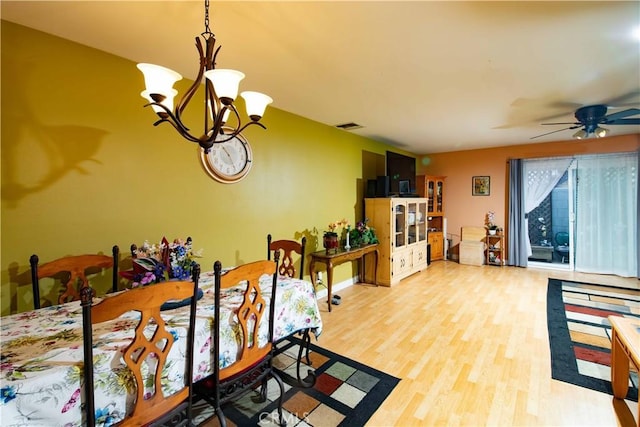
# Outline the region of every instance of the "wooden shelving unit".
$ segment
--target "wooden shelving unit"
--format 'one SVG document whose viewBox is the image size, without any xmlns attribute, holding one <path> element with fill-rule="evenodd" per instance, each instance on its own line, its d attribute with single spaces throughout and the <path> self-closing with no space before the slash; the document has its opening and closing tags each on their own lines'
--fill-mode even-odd
<svg viewBox="0 0 640 427">
<path fill-rule="evenodd" d="M 487 234 L 485 244 L 486 242 L 486 247 L 485 254 L 486 258 L 485 261 L 487 265 L 491 265 L 500 266 L 504 265 L 504 235 L 501 233 L 493 235 Z"/>
</svg>

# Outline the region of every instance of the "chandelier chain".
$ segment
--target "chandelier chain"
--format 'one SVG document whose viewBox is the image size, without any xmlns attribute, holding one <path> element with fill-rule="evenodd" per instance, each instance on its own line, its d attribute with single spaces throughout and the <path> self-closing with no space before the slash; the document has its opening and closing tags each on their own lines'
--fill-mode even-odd
<svg viewBox="0 0 640 427">
<path fill-rule="evenodd" d="M 211 34 L 209 23 L 209 0 L 205 0 L 205 15 L 204 19 L 205 31 L 203 34 Z"/>
</svg>

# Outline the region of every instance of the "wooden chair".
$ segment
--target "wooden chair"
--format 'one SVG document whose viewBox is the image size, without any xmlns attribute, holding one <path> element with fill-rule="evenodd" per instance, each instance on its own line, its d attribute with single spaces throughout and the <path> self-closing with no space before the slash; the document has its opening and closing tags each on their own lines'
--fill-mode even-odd
<svg viewBox="0 0 640 427">
<path fill-rule="evenodd" d="M 213 347 L 214 375 L 195 383 L 196 396 L 202 398 L 214 406 L 221 427 L 226 427 L 226 420 L 221 406 L 236 399 L 261 386 L 260 397 L 262 401 L 266 400 L 267 390 L 267 382 L 270 377 L 274 378 L 280 389 L 280 395 L 278 401 L 278 410 L 280 425 L 285 425 L 282 410 L 284 387 L 281 379 L 274 369 L 272 364 L 274 353 L 273 336 L 275 313 L 275 301 L 277 278 L 277 271 L 279 254 L 275 252 L 273 261 L 267 260 L 257 261 L 239 266 L 222 274 L 222 266 L 219 260 L 214 263 L 215 289 L 215 318 L 220 320 L 220 303 L 221 291 L 238 285 L 245 286 L 243 302 L 236 312 L 232 321 L 237 322 L 239 347 L 236 361 L 230 365 L 221 367 L 217 362 L 221 360 L 220 347 L 220 327 L 214 327 L 214 343 Z M 259 280 L 265 274 L 271 275 L 271 298 L 266 301 L 261 290 Z M 259 326 L 268 313 L 268 340 L 261 348 L 258 344 L 259 336 Z"/>
<path fill-rule="evenodd" d="M 118 287 L 119 249 L 117 245 L 112 247 L 112 256 L 93 254 L 70 256 L 61 258 L 39 265 L 39 257 L 35 254 L 30 257 L 31 276 L 34 305 L 34 309 L 41 309 L 40 292 L 40 279 L 45 278 L 60 278 L 63 288 L 57 300 L 57 304 L 62 304 L 71 301 L 75 301 L 80 299 L 80 289 L 91 286 L 86 276 L 88 271 L 95 270 L 113 268 L 112 285 L 112 292 L 116 292 Z"/>
<path fill-rule="evenodd" d="M 133 407 L 120 425 L 133 426 L 148 425 L 175 425 L 179 426 L 192 425 L 193 355 L 198 284 L 200 268 L 197 264 L 193 270 L 192 281 L 169 281 L 133 289 L 108 297 L 93 305 L 91 288 L 82 289 L 82 299 L 84 367 L 86 402 L 86 425 L 91 427 L 95 425 L 93 346 L 93 325 L 116 319 L 126 312 L 140 312 L 140 319 L 135 329 L 135 336 L 122 355 L 123 362 L 133 375 L 135 383 L 136 393 Z M 191 297 L 189 320 L 185 349 L 186 355 L 185 364 L 184 387 L 172 395 L 165 396 L 162 387 L 162 370 L 175 339 L 160 315 L 161 306 L 169 300 L 183 300 Z M 145 327 L 153 327 L 153 334 L 149 339 L 145 335 Z M 145 376 L 143 366 L 150 371 Z"/>
<path fill-rule="evenodd" d="M 295 264 L 293 258 L 293 254 L 296 253 L 300 255 L 300 266 L 298 278 L 302 280 L 304 275 L 304 263 L 305 257 L 306 237 L 303 237 L 300 243 L 292 240 L 280 240 L 272 241 L 272 237 L 269 233 L 267 237 L 268 247 L 268 260 L 270 260 L 272 251 L 274 255 L 282 251 L 283 255 L 278 271 L 280 275 L 287 276 L 293 278 L 296 276 Z M 308 332 L 301 332 L 303 343 L 299 348 L 298 362 L 297 364 L 298 378 L 300 378 L 300 364 L 302 352 L 306 349 L 306 354 L 307 364 L 311 364 L 309 353 L 310 336 Z M 275 350 L 277 354 L 281 350 L 276 346 Z M 281 340 L 275 344 L 280 344 Z"/>
<path fill-rule="evenodd" d="M 284 276 L 295 277 L 296 273 L 295 264 L 293 258 L 293 254 L 296 253 L 300 255 L 300 261 L 299 278 L 303 280 L 304 270 L 305 251 L 306 241 L 306 237 L 302 238 L 301 243 L 291 240 L 280 240 L 272 241 L 272 236 L 268 233 L 267 240 L 268 244 L 267 259 L 271 261 L 271 256 L 272 252 L 279 251 L 283 253 L 279 267 L 279 274 Z"/>
</svg>

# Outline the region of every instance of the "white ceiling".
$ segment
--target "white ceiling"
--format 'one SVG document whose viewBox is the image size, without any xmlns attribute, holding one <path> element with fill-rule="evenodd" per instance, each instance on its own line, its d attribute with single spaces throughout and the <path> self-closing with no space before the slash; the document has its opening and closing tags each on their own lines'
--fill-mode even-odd
<svg viewBox="0 0 640 427">
<path fill-rule="evenodd" d="M 420 154 L 571 139 L 575 130 L 567 130 L 531 140 L 534 136 L 570 126 L 541 126 L 541 122 L 574 122 L 573 112 L 580 106 L 603 103 L 612 105 L 609 113 L 640 106 L 640 41 L 631 34 L 640 28 L 640 1 L 535 2 L 381 1 L 210 1 L 210 27 L 222 48 L 218 58 L 218 67 L 239 69 L 247 75 L 240 90 L 258 90 L 274 97 L 273 106 L 329 125 L 354 122 L 364 127 L 353 132 Z M 193 39 L 204 30 L 204 1 L 1 1 L 1 18 L 72 40 L 134 61 L 162 64 L 192 79 L 196 76 L 197 54 Z M 640 125 L 609 126 L 612 135 L 640 133 Z"/>
</svg>

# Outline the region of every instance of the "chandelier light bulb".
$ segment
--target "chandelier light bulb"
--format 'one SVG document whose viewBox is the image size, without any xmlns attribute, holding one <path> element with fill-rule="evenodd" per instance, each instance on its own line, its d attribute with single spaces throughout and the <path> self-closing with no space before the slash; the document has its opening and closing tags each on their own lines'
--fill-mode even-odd
<svg viewBox="0 0 640 427">
<path fill-rule="evenodd" d="M 216 94 L 224 105 L 229 105 L 234 101 L 237 96 L 240 82 L 245 76 L 243 72 L 229 69 L 212 69 L 204 73 L 204 76 L 211 81 L 214 87 Z"/>
<path fill-rule="evenodd" d="M 207 103 L 210 118 L 213 122 L 215 119 L 214 110 L 215 112 L 214 106 L 213 108 L 210 100 L 208 100 Z M 231 110 L 232 109 L 228 108 L 224 111 L 222 118 L 222 122 L 223 124 L 227 122 Z M 221 109 L 225 107 L 221 106 Z"/>
<path fill-rule="evenodd" d="M 169 111 L 173 110 L 173 101 L 178 92 L 174 89 L 170 89 L 168 95 L 162 94 L 161 98 L 163 98 L 159 103 L 166 107 Z M 157 114 L 166 114 L 166 110 L 159 106 L 154 104 L 157 101 L 152 98 L 151 93 L 147 90 L 141 92 L 142 97 L 150 102 L 153 109 Z"/>
<path fill-rule="evenodd" d="M 146 90 L 147 94 L 160 94 L 169 97 L 172 92 L 175 82 L 182 79 L 182 76 L 178 73 L 168 68 L 152 64 L 144 63 L 140 63 L 136 66 L 144 75 Z"/>
<path fill-rule="evenodd" d="M 272 98 L 264 94 L 257 92 L 249 91 L 245 91 L 241 93 L 241 95 L 245 101 L 247 114 L 253 121 L 258 121 L 264 114 L 267 105 L 273 102 Z"/>
</svg>

